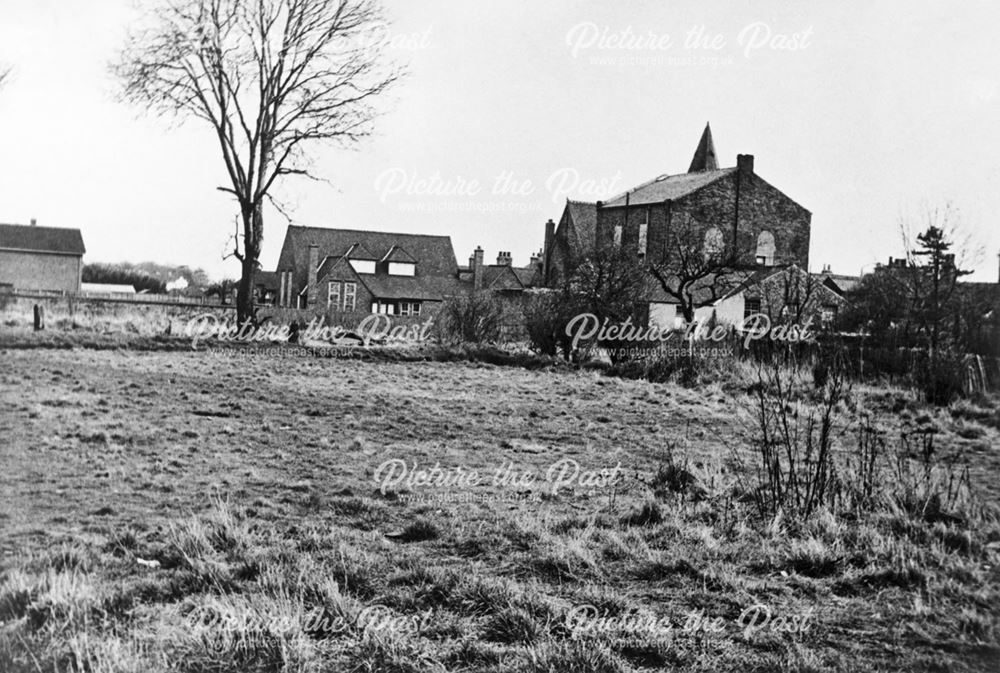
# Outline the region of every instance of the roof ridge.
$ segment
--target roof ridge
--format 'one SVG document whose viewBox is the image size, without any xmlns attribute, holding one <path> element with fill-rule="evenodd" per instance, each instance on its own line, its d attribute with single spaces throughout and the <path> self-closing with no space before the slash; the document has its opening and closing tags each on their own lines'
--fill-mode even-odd
<svg viewBox="0 0 1000 673">
<path fill-rule="evenodd" d="M 675 174 L 663 173 L 624 192 L 618 194 L 603 201 L 604 204 L 621 199 L 641 189 L 660 182 L 675 178 L 680 178 L 703 179 L 707 176 L 712 178 L 698 189 L 707 185 L 714 181 L 714 179 L 723 177 L 723 174 L 729 173 L 736 170 L 738 167 L 730 167 L 713 169 L 691 173 L 679 173 Z M 712 174 L 718 174 L 713 177 Z"/>
<path fill-rule="evenodd" d="M 354 229 L 335 227 L 321 227 L 306 225 L 291 225 L 290 223 L 289 228 L 307 229 L 323 231 L 336 231 L 354 233 L 376 234 L 392 236 L 417 236 L 431 238 L 450 238 L 450 235 L 401 232 L 391 231 L 386 231 L 367 229 Z"/>
</svg>

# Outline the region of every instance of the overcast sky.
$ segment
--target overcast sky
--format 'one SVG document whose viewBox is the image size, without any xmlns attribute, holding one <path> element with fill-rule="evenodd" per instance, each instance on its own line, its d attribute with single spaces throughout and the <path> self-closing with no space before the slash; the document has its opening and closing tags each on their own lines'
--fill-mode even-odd
<svg viewBox="0 0 1000 673">
<path fill-rule="evenodd" d="M 377 125 L 377 135 L 354 150 L 319 149 L 314 166 L 331 184 L 288 180 L 279 191 L 296 224 L 451 235 L 460 264 L 480 244 L 489 260 L 508 249 L 519 266 L 542 244 L 544 221 L 559 218 L 566 197 L 592 200 L 622 191 L 661 174 L 685 172 L 705 123 L 710 120 L 721 166 L 734 166 L 737 153 L 754 154 L 756 172 L 813 213 L 810 266 L 853 274 L 900 252 L 898 218 L 950 200 L 961 210 L 964 224 L 985 249 L 974 279 L 996 281 L 1000 246 L 1000 53 L 996 44 L 1000 2 L 935 2 L 648 2 L 396 0 L 385 5 L 392 24 L 390 56 L 409 67 L 409 77 L 394 90 Z M 0 94 L 0 221 L 82 228 L 89 261 L 153 261 L 203 267 L 212 277 L 238 276 L 238 264 L 221 259 L 237 210 L 215 187 L 225 181 L 212 131 L 196 121 L 178 125 L 120 104 L 108 69 L 136 12 L 132 0 L 0 0 L 0 62 L 15 66 L 12 80 Z M 264 269 L 274 269 L 287 221 L 271 211 L 265 224 Z"/>
</svg>

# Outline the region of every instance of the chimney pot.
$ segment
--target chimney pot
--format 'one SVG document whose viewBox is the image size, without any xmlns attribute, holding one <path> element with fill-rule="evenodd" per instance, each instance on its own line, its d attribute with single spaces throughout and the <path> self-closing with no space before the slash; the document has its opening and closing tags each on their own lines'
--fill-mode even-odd
<svg viewBox="0 0 1000 673">
<path fill-rule="evenodd" d="M 737 168 L 742 172 L 749 174 L 753 174 L 754 170 L 754 155 L 737 154 Z"/>
<path fill-rule="evenodd" d="M 35 218 L 31 218 L 30 221 L 30 226 L 37 226 L 37 221 Z"/>
</svg>

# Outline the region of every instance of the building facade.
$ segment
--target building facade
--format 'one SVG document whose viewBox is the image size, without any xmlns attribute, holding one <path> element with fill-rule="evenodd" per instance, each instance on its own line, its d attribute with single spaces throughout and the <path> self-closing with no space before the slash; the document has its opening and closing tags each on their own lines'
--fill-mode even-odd
<svg viewBox="0 0 1000 673">
<path fill-rule="evenodd" d="M 82 235 L 79 229 L 44 227 L 29 225 L 0 224 L 0 285 L 6 285 L 18 290 L 77 293 L 81 290 L 83 263 L 82 259 L 85 251 Z"/>
</svg>

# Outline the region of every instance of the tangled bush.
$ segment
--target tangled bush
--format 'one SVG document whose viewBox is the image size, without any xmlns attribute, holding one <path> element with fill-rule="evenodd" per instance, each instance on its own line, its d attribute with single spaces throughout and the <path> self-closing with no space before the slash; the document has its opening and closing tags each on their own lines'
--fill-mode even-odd
<svg viewBox="0 0 1000 673">
<path fill-rule="evenodd" d="M 448 343 L 495 343 L 501 341 L 505 309 L 500 299 L 490 292 L 477 292 L 467 296 L 454 297 L 445 301 L 439 315 L 438 328 L 439 338 Z"/>
</svg>

